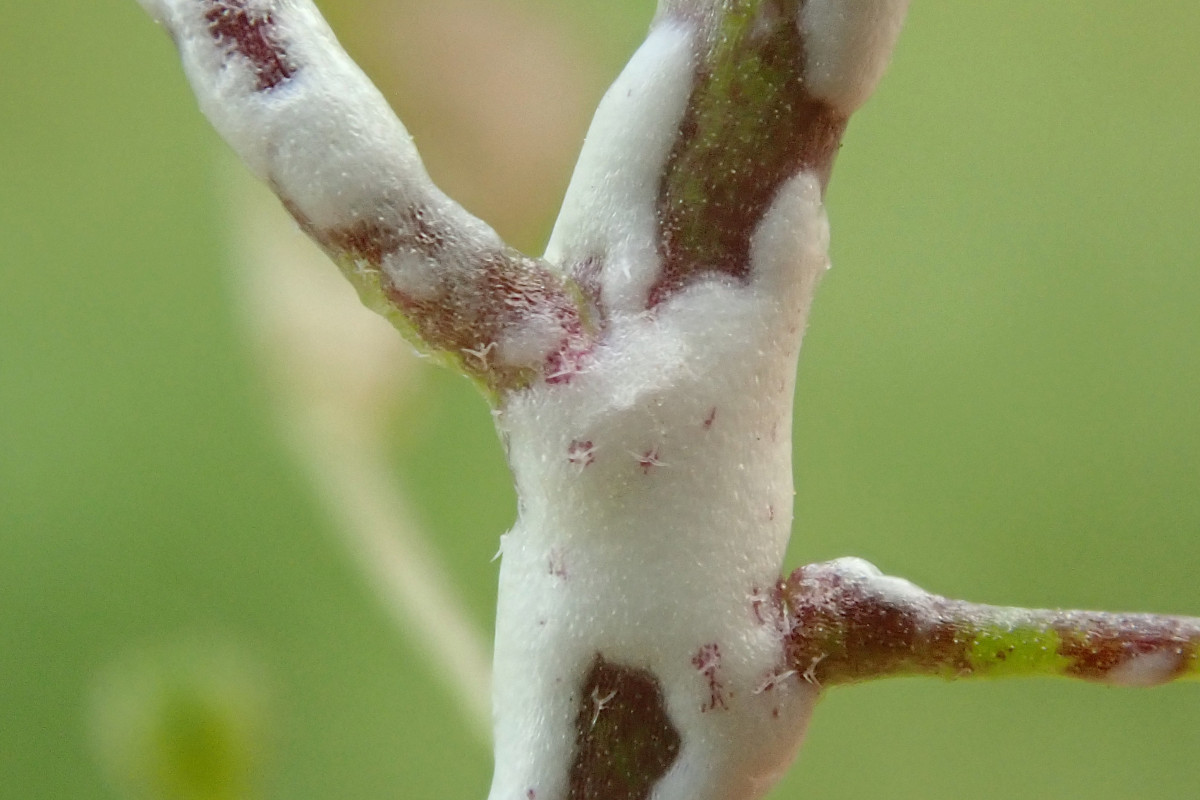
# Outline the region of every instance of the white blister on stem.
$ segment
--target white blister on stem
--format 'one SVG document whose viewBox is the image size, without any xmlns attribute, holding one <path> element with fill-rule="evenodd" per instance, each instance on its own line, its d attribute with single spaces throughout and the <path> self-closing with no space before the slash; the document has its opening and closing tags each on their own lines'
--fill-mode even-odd
<svg viewBox="0 0 1200 800">
<path fill-rule="evenodd" d="M 804 38 L 806 55 L 805 78 L 811 92 L 848 115 L 860 107 L 870 95 L 885 71 L 907 11 L 909 0 L 808 0 L 801 5 L 799 22 Z"/>
<path fill-rule="evenodd" d="M 498 236 L 443 195 L 430 181 L 408 132 L 371 81 L 348 56 L 315 6 L 308 0 L 140 0 L 153 17 L 168 28 L 179 49 L 187 75 L 205 115 L 256 176 L 270 184 L 291 208 L 319 230 L 365 221 L 391 223 L 399 210 L 421 205 L 443 217 L 467 240 L 480 246 L 499 246 Z M 254 62 L 265 53 L 282 64 L 279 79 L 264 87 L 262 65 Z M 244 48 L 215 21 L 230 18 L 254 42 Z"/>
<path fill-rule="evenodd" d="M 827 264 L 828 229 L 816 175 L 804 172 L 783 185 L 753 235 L 751 280 L 743 283 L 716 276 L 690 285 L 648 314 L 615 314 L 587 370 L 565 386 L 537 387 L 508 399 L 499 420 L 522 501 L 518 524 L 503 542 L 495 669 L 497 771 L 490 797 L 565 796 L 584 675 L 596 656 L 651 673 L 660 681 L 669 716 L 682 738 L 679 756 L 654 790 L 657 800 L 725 800 L 760 796 L 787 764 L 802 734 L 818 689 L 783 665 L 782 623 L 769 598 L 782 565 L 792 517 L 791 420 L 796 357 L 811 293 Z"/>
<path fill-rule="evenodd" d="M 649 289 L 659 277 L 658 224 L 655 206 L 664 165 L 677 138 L 679 122 L 684 113 L 693 83 L 695 30 L 689 24 L 668 20 L 654 27 L 648 37 L 604 97 L 597 109 L 545 254 L 552 264 L 596 255 L 605 258 L 601 279 L 602 300 L 612 311 L 636 311 L 644 310 Z"/>
</svg>

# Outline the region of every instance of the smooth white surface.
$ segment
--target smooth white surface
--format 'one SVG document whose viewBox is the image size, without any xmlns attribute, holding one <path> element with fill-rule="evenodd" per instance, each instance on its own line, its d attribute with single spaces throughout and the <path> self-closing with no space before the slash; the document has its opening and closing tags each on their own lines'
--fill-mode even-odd
<svg viewBox="0 0 1200 800">
<path fill-rule="evenodd" d="M 656 204 L 662 170 L 674 143 L 693 83 L 695 31 L 689 24 L 667 21 L 655 27 L 605 96 L 597 109 L 546 251 L 546 258 L 552 265 L 594 256 L 602 258 L 601 291 L 604 303 L 612 310 L 634 312 L 645 308 L 649 290 L 660 274 Z"/>
<path fill-rule="evenodd" d="M 867 99 L 884 73 L 907 12 L 909 0 L 806 0 L 800 11 L 800 23 L 806 55 L 805 81 L 810 91 L 847 114 L 859 108 Z"/>
<path fill-rule="evenodd" d="M 653 796 L 660 800 L 751 799 L 767 789 L 797 747 L 817 689 L 793 674 L 762 690 L 784 670 L 781 623 L 765 599 L 779 577 L 792 518 L 791 427 L 795 364 L 804 316 L 818 277 L 826 268 L 827 224 L 815 176 L 802 175 L 785 184 L 752 239 L 752 278 L 745 284 L 722 278 L 696 283 L 648 313 L 616 313 L 589 370 L 564 386 L 539 385 L 509 398 L 497 422 L 510 443 L 509 458 L 522 500 L 519 522 L 504 539 L 494 667 L 497 767 L 491 798 L 562 796 L 573 751 L 579 687 L 594 657 L 652 671 L 661 682 L 670 715 L 684 740 L 680 756 Z M 716 644 L 720 651 L 721 704 L 715 709 L 709 680 L 693 661 L 702 647 Z M 589 442 L 594 461 L 584 467 L 571 458 L 572 444 Z"/>
</svg>

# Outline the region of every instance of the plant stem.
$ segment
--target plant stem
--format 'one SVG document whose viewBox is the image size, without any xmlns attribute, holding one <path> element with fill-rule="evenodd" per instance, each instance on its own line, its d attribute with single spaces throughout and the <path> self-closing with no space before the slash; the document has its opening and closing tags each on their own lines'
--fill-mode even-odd
<svg viewBox="0 0 1200 800">
<path fill-rule="evenodd" d="M 976 604 L 931 594 L 902 579 L 888 577 L 860 559 L 843 559 L 799 568 L 780 587 L 779 597 L 787 630 L 787 669 L 801 679 L 824 687 L 886 677 L 933 676 L 950 680 L 973 677 L 1069 677 L 1118 686 L 1153 686 L 1176 680 L 1200 680 L 1200 619 L 1159 615 L 1027 609 Z"/>
</svg>

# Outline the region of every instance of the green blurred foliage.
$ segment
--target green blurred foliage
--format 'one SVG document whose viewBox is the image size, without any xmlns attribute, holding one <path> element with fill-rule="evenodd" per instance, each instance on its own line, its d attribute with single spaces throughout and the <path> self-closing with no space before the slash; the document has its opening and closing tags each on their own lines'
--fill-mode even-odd
<svg viewBox="0 0 1200 800">
<path fill-rule="evenodd" d="M 829 194 L 835 265 L 819 292 L 802 358 L 797 427 L 797 521 L 791 564 L 854 553 L 937 591 L 989 602 L 1119 608 L 1200 614 L 1200 404 L 1200 192 L 1200 5 L 1172 0 L 989 4 L 918 1 L 882 90 L 853 122 Z M 17 1 L 0 33 L 0 793 L 25 800 L 116 798 L 88 746 L 88 696 L 105 668 L 131 649 L 213 629 L 260 661 L 272 701 L 267 798 L 483 797 L 491 770 L 485 746 L 471 739 L 421 657 L 395 632 L 338 547 L 300 474 L 276 442 L 269 411 L 232 308 L 216 161 L 223 147 L 197 113 L 169 43 L 131 0 Z M 1010 795 L 1028 798 L 1187 796 L 1200 781 L 1196 686 L 1120 691 L 1053 681 L 962 685 L 899 681 L 832 692 L 819 709 L 800 761 L 775 796 L 924 798 Z M 491 624 L 496 536 L 512 521 L 514 503 L 486 411 L 464 380 L 437 374 L 397 429 L 397 462 L 481 624 Z M 650 0 L 525 0 L 528 6 L 569 20 L 585 57 L 613 73 L 645 29 Z M 336 22 L 366 0 L 325 4 Z"/>
<path fill-rule="evenodd" d="M 260 796 L 268 741 L 266 682 L 250 656 L 212 636 L 129 654 L 108 667 L 96 682 L 91 713 L 93 747 L 116 787 L 141 800 L 251 800 Z"/>
</svg>

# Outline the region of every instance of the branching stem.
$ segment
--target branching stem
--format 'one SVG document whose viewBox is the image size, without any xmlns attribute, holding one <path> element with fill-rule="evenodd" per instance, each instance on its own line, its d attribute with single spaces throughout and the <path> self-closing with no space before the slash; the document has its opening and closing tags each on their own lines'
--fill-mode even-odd
<svg viewBox="0 0 1200 800">
<path fill-rule="evenodd" d="M 790 670 L 822 686 L 854 683 L 877 678 L 924 675 L 948 679 L 1053 676 L 1071 677 L 1118 686 L 1153 686 L 1179 679 L 1200 680 L 1200 619 L 1156 615 L 1025 609 L 968 603 L 928 593 L 904 580 L 887 577 L 857 558 L 800 567 L 781 586 L 780 595 L 787 627 L 787 660 Z"/>
</svg>

